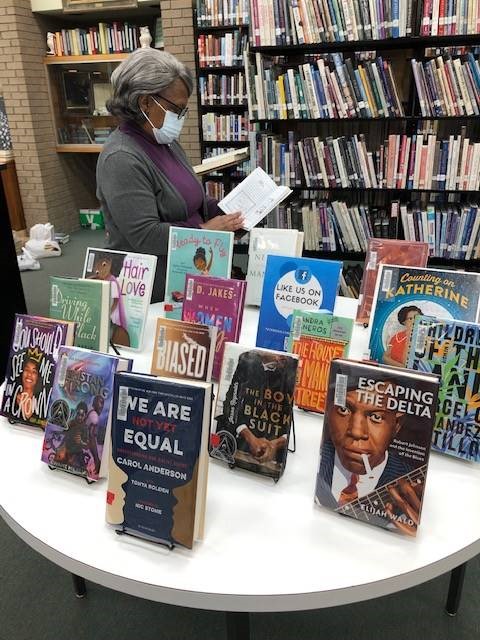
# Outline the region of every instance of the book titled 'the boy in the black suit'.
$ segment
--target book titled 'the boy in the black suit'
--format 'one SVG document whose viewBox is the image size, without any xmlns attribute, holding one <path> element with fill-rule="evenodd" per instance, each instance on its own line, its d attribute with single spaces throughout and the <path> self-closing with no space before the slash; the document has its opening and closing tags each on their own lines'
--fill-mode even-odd
<svg viewBox="0 0 480 640">
<path fill-rule="evenodd" d="M 401 370 L 393 367 L 336 359 L 331 364 L 324 424 L 315 494 L 315 502 L 352 518 L 391 530 L 414 536 L 420 522 L 432 433 L 437 405 L 439 379 L 433 375 Z"/>
</svg>

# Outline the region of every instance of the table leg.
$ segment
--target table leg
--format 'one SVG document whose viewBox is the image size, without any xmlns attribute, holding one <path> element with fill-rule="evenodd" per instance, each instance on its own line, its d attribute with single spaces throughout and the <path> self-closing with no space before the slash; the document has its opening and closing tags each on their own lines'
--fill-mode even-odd
<svg viewBox="0 0 480 640">
<path fill-rule="evenodd" d="M 77 598 L 82 598 L 86 597 L 87 593 L 85 580 L 81 577 L 71 573 L 74 587 L 75 594 Z"/>
<path fill-rule="evenodd" d="M 226 612 L 226 621 L 227 635 L 226 633 L 227 640 L 250 640 L 250 620 L 248 612 Z"/>
<path fill-rule="evenodd" d="M 453 616 L 457 614 L 461 598 L 467 562 L 462 564 L 451 571 L 451 574 L 447 599 L 445 610 L 448 615 Z"/>
</svg>

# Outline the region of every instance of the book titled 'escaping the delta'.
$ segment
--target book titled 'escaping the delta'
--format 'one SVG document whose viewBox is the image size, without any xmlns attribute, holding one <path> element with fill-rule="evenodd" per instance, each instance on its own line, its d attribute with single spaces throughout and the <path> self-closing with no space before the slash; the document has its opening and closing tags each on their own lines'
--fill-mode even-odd
<svg viewBox="0 0 480 640">
<path fill-rule="evenodd" d="M 420 522 L 438 393 L 439 381 L 436 376 L 367 363 L 336 359 L 331 365 L 315 493 L 315 502 L 340 514 L 399 533 L 415 536 Z"/>
</svg>

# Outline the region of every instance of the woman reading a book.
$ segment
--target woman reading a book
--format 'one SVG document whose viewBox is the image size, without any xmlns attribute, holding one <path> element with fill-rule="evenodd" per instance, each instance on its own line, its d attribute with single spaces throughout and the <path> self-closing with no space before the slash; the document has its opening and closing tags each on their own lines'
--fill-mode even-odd
<svg viewBox="0 0 480 640">
<path fill-rule="evenodd" d="M 150 48 L 136 50 L 116 68 L 112 75 L 113 96 L 107 103 L 108 111 L 119 119 L 120 125 L 109 137 L 99 157 L 97 168 L 97 194 L 104 213 L 108 248 L 156 255 L 158 260 L 151 302 L 163 300 L 168 246 L 169 229 L 170 225 L 234 232 L 242 228 L 242 215 L 238 212 L 222 216 L 215 200 L 207 197 L 178 140 L 188 112 L 187 104 L 193 89 L 193 76 L 183 63 L 167 52 Z"/>
</svg>

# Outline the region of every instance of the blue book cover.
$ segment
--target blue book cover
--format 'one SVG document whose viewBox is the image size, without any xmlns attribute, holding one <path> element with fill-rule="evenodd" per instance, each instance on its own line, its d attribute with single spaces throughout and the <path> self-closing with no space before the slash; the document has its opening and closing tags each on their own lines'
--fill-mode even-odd
<svg viewBox="0 0 480 640">
<path fill-rule="evenodd" d="M 212 386 L 208 383 L 189 381 L 177 381 L 140 374 L 117 374 L 114 383 L 111 441 L 112 445 L 109 470 L 106 519 L 120 531 L 155 542 L 171 545 L 179 544 L 191 548 L 195 539 L 203 537 L 203 530 L 208 464 L 208 440 L 211 411 Z"/>
<path fill-rule="evenodd" d="M 267 258 L 260 311 L 256 346 L 278 350 L 285 352 L 293 313 L 295 309 L 315 311 L 333 312 L 339 284 L 342 262 L 298 257 L 290 257 L 269 255 Z"/>
<path fill-rule="evenodd" d="M 435 373 L 441 380 L 438 399 L 438 404 L 432 437 L 432 449 L 455 457 L 480 463 L 480 430 L 479 423 L 480 375 L 479 371 L 480 353 L 480 325 L 456 320 L 439 320 L 422 316 L 417 316 L 412 332 L 407 363 L 408 368 L 425 373 Z"/>
<path fill-rule="evenodd" d="M 165 311 L 167 317 L 181 320 L 186 274 L 207 275 L 230 278 L 231 272 L 234 233 L 228 232 L 216 231 L 178 227 L 171 226 L 170 230 L 165 293 Z"/>
<path fill-rule="evenodd" d="M 480 274 L 445 270 L 403 266 L 381 265 L 378 273 L 373 303 L 374 314 L 369 345 L 371 359 L 378 362 L 395 366 L 404 367 L 407 359 L 409 340 L 416 315 L 426 315 L 449 320 L 454 319 L 475 322 L 479 319 Z"/>
</svg>

